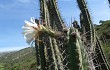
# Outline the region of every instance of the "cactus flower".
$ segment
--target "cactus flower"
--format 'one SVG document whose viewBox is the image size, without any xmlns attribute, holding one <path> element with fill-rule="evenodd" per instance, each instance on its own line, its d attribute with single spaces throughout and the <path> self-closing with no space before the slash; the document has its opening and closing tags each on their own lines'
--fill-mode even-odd
<svg viewBox="0 0 110 70">
<path fill-rule="evenodd" d="M 36 23 L 34 18 L 31 18 L 30 21 L 26 21 L 25 19 L 25 25 L 22 27 L 23 31 L 24 38 L 25 38 L 27 43 L 30 44 L 34 39 L 35 41 L 35 36 L 39 34 L 37 33 L 42 30 L 42 25 Z"/>
<path fill-rule="evenodd" d="M 38 25 L 35 23 L 35 19 L 33 18 L 32 17 L 30 21 L 26 21 L 25 19 L 25 25 L 22 27 L 23 31 L 24 38 L 25 38 L 27 43 L 30 44 L 34 39 L 35 35 L 37 32 Z"/>
</svg>

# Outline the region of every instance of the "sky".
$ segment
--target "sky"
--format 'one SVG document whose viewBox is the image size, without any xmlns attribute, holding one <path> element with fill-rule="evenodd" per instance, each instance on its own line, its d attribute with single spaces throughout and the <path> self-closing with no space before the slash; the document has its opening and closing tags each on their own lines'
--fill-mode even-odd
<svg viewBox="0 0 110 70">
<path fill-rule="evenodd" d="M 26 20 L 30 20 L 31 17 L 39 18 L 39 0 L 0 0 L 0 33 L 1 31 L 0 36 L 0 52 L 9 51 L 17 50 L 27 47 L 31 46 L 27 44 L 22 34 L 22 26 L 24 25 L 24 21 Z M 93 23 L 98 24 L 100 23 L 97 23 L 101 20 L 110 20 L 110 10 L 107 0 L 87 0 L 88 5 L 88 9 L 89 8 Z M 80 13 L 76 0 L 58 0 L 58 7 L 61 13 L 61 15 L 65 22 L 67 26 L 70 26 L 71 21 L 73 21 L 75 19 L 79 21 L 79 13 Z"/>
</svg>

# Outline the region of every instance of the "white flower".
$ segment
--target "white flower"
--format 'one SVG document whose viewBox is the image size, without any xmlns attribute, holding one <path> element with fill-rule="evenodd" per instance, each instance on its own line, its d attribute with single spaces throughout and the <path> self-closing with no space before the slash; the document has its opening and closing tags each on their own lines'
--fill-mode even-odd
<svg viewBox="0 0 110 70">
<path fill-rule="evenodd" d="M 36 23 L 34 18 L 31 18 L 30 23 L 29 21 L 25 21 L 25 25 L 22 27 L 23 31 L 24 38 L 25 38 L 27 43 L 30 44 L 34 39 L 35 41 L 35 34 L 38 33 L 38 29 L 37 31 L 38 26 L 37 23 Z"/>
</svg>

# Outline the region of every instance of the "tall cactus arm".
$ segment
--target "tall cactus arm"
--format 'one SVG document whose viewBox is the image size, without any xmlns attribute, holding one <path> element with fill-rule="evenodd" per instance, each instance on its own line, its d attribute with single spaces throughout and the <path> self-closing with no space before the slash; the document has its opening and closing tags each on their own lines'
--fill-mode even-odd
<svg viewBox="0 0 110 70">
<path fill-rule="evenodd" d="M 88 40 L 87 43 L 89 41 L 91 45 L 94 41 L 94 32 L 93 25 L 90 15 L 88 8 L 87 8 L 85 0 L 77 0 L 78 5 L 80 10 L 81 10 L 81 14 L 83 17 L 83 26 L 84 26 L 87 33 L 86 34 L 86 39 Z"/>
<path fill-rule="evenodd" d="M 40 28 L 42 29 L 38 30 L 38 33 L 43 33 L 47 34 L 47 35 L 52 37 L 57 38 L 60 36 L 64 35 L 64 33 L 59 31 L 54 31 L 51 29 L 49 29 L 45 27 L 42 25 L 40 25 Z"/>
<path fill-rule="evenodd" d="M 110 5 L 110 0 L 108 0 L 108 1 Z"/>
<path fill-rule="evenodd" d="M 77 29 L 71 29 L 70 27 L 69 34 L 69 40 L 67 44 L 65 46 L 67 50 L 66 49 L 66 53 L 67 53 L 69 57 L 68 56 L 69 65 L 69 69 L 72 70 L 95 70 L 93 69 L 94 68 L 90 69 L 90 64 L 89 66 L 90 61 L 88 59 L 88 54 L 82 41 L 81 42 L 81 38 L 80 34 Z"/>
</svg>

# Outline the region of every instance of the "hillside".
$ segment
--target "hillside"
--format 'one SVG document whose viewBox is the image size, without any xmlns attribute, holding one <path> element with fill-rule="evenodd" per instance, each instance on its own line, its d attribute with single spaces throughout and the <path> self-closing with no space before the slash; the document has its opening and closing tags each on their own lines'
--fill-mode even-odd
<svg viewBox="0 0 110 70">
<path fill-rule="evenodd" d="M 98 35 L 101 41 L 101 44 L 104 46 L 102 47 L 105 54 L 108 60 L 108 61 L 110 65 L 110 20 L 106 20 L 108 21 L 100 21 L 101 24 L 96 26 L 97 35 Z"/>
<path fill-rule="evenodd" d="M 1 57 L 0 58 L 0 70 L 21 70 L 25 69 L 26 70 L 31 70 L 29 69 L 33 70 L 33 67 L 35 67 L 36 61 L 35 55 L 35 51 L 33 47 L 27 47 L 29 48 L 25 48 L 21 50 L 12 52 L 6 54 Z"/>
<path fill-rule="evenodd" d="M 100 21 L 101 24 L 96 26 L 96 30 L 99 37 L 101 38 L 101 36 L 103 36 L 107 39 L 110 39 L 110 20 L 106 20 L 108 21 Z"/>
</svg>

